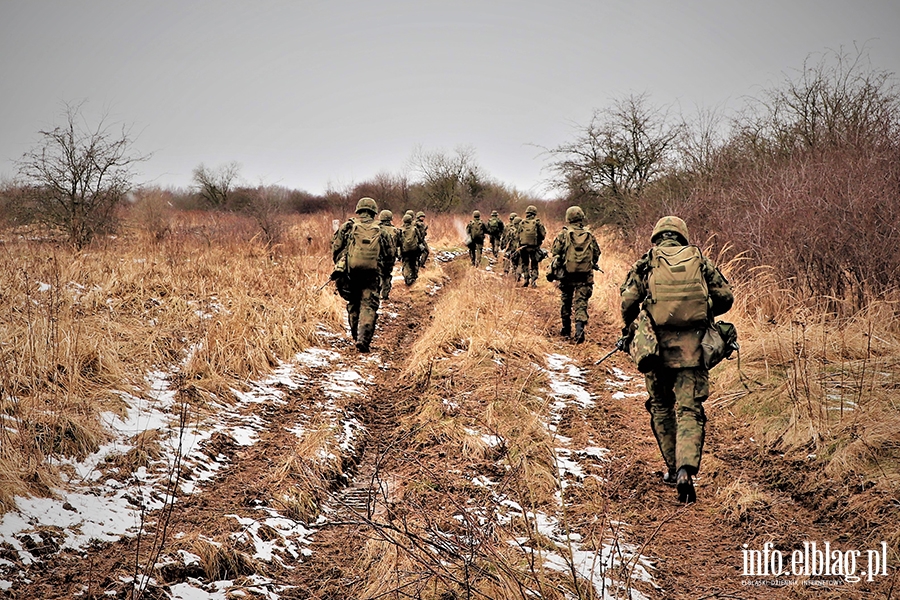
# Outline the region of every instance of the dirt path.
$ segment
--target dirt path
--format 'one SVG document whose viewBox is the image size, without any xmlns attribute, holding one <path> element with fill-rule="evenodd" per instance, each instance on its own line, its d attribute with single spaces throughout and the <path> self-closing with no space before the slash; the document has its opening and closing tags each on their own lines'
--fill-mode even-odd
<svg viewBox="0 0 900 600">
<path fill-rule="evenodd" d="M 647 598 L 887 598 L 889 581 L 876 588 L 865 582 L 833 588 L 803 586 L 747 586 L 742 573 L 742 544 L 757 550 L 770 541 L 787 554 L 805 540 L 840 542 L 847 540 L 841 529 L 766 482 L 759 451 L 744 424 L 713 398 L 708 407 L 709 423 L 696 505 L 679 505 L 674 489 L 661 484 L 658 451 L 649 429 L 642 379 L 625 355 L 617 354 L 599 366 L 594 363 L 614 344 L 618 329 L 595 318 L 586 344 L 576 346 L 555 336 L 557 294 L 544 280 L 538 290 L 521 290 L 533 297 L 534 317 L 544 324 L 558 354 L 572 357 L 584 372 L 585 385 L 596 401 L 590 408 L 565 410 L 560 418 L 559 433 L 583 445 L 589 440 L 610 450 L 593 485 L 571 486 L 564 497 L 574 531 L 587 538 L 599 529 L 613 529 L 653 560 L 652 585 L 642 582 L 635 587 Z M 358 562 L 374 532 L 366 520 L 385 520 L 384 510 L 403 509 L 391 494 L 390 483 L 408 476 L 410 463 L 423 470 L 441 463 L 437 449 L 423 449 L 417 456 L 409 456 L 410 449 L 396 447 L 398 423 L 419 392 L 400 379 L 410 346 L 431 318 L 436 297 L 420 294 L 413 298 L 401 283 L 394 291 L 392 302 L 385 305 L 373 348 L 381 360 L 357 355 L 345 339 L 336 337 L 333 349 L 341 354 L 336 364 L 359 371 L 369 380 L 365 393 L 352 397 L 344 408 L 366 428 L 366 437 L 321 498 L 326 509 L 302 545 L 299 541 L 291 550 L 302 555 L 291 558 L 285 541 L 278 561 L 248 563 L 235 553 L 222 552 L 220 579 L 244 581 L 245 596 L 336 600 L 347 598 L 363 576 Z M 5 592 L 8 598 L 131 598 L 131 584 L 122 580 L 134 575 L 139 542 L 148 545 L 151 534 L 165 524 L 169 546 L 184 532 L 219 542 L 237 536 L 234 549 L 253 554 L 248 532 L 265 541 L 266 533 L 251 522 L 263 513 L 287 512 L 272 494 L 285 480 L 283 456 L 298 441 L 292 429 L 314 412 L 325 391 L 326 373 L 332 366 L 310 369 L 308 386 L 288 391 L 286 403 L 256 407 L 266 424 L 257 443 L 244 449 L 225 435 L 211 441 L 210 453 L 229 457 L 229 466 L 200 492 L 179 499 L 171 513 L 147 516 L 157 523 L 142 540 L 127 537 L 113 544 L 97 545 L 80 554 L 68 553 L 30 568 L 31 583 Z M 142 598 L 168 598 L 164 587 L 200 576 L 197 565 L 170 566 L 164 580 L 148 587 Z M 473 472 L 488 473 L 495 466 L 488 462 L 473 466 Z"/>
</svg>

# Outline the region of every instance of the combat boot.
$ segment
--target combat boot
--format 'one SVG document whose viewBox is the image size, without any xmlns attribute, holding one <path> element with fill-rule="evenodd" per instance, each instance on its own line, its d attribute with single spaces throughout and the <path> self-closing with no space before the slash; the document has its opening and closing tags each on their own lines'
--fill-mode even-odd
<svg viewBox="0 0 900 600">
<path fill-rule="evenodd" d="M 567 337 L 571 336 L 571 319 L 568 317 L 562 317 L 562 327 L 559 334 L 563 337 Z"/>
<path fill-rule="evenodd" d="M 528 287 L 529 285 L 529 275 L 528 277 L 527 275 L 523 277 L 523 283 L 522 287 Z"/>
<path fill-rule="evenodd" d="M 683 466 L 677 471 L 676 485 L 678 496 L 678 502 L 691 503 L 696 502 L 696 495 L 694 486 L 692 481 L 692 477 Z"/>
<path fill-rule="evenodd" d="M 674 486 L 676 485 L 677 476 L 677 472 L 675 468 L 670 468 L 663 474 L 662 479 L 663 483 L 667 485 Z"/>
<path fill-rule="evenodd" d="M 582 344 L 585 340 L 585 331 L 584 331 L 586 323 L 583 321 L 576 321 L 576 330 L 574 339 L 576 344 Z"/>
</svg>

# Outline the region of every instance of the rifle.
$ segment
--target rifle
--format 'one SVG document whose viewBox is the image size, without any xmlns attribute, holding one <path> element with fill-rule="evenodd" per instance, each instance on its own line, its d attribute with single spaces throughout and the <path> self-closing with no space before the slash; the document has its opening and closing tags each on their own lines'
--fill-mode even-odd
<svg viewBox="0 0 900 600">
<path fill-rule="evenodd" d="M 627 352 L 628 339 L 624 336 L 620 336 L 616 343 L 614 348 L 608 353 L 603 357 L 594 363 L 596 365 L 600 364 L 609 358 L 614 354 L 619 351 Z"/>
</svg>

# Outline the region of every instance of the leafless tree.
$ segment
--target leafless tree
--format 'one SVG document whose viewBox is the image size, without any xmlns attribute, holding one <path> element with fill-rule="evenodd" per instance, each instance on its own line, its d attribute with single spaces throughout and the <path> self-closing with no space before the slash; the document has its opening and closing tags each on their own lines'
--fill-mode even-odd
<svg viewBox="0 0 900 600">
<path fill-rule="evenodd" d="M 484 182 L 484 177 L 475 162 L 474 151 L 471 147 L 461 146 L 456 149 L 454 156 L 440 150 L 428 152 L 419 147 L 415 149 L 410 160 L 411 170 L 420 176 L 420 183 L 424 192 L 424 203 L 426 208 L 436 212 L 444 212 L 461 206 L 464 200 L 470 200 L 473 193 L 478 194 Z"/>
<path fill-rule="evenodd" d="M 602 221 L 622 224 L 626 218 L 622 213 L 638 198 L 648 184 L 663 173 L 670 164 L 674 145 L 680 134 L 682 125 L 669 119 L 668 110 L 651 106 L 646 94 L 629 96 L 615 101 L 610 108 L 595 111 L 589 124 L 582 129 L 574 141 L 546 150 L 551 159 L 549 167 L 554 174 L 554 184 L 567 192 L 571 199 L 594 205 L 601 213 Z"/>
<path fill-rule="evenodd" d="M 195 188 L 206 204 L 212 209 L 228 209 L 228 198 L 238 180 L 240 171 L 240 163 L 233 161 L 213 169 L 206 166 L 202 163 L 194 169 L 192 177 Z"/>
<path fill-rule="evenodd" d="M 123 125 L 120 129 L 106 122 L 106 114 L 101 117 L 96 127 L 89 127 L 82 114 L 82 103 L 75 105 L 67 104 L 64 111 L 65 124 L 52 129 L 39 131 L 40 141 L 17 162 L 18 173 L 28 190 L 35 207 L 35 218 L 53 228 L 63 230 L 74 247 L 82 248 L 92 240 L 96 234 L 113 230 L 116 223 L 115 209 L 124 199 L 131 187 L 136 163 L 146 160 L 150 156 L 134 154 L 129 128 Z"/>
</svg>

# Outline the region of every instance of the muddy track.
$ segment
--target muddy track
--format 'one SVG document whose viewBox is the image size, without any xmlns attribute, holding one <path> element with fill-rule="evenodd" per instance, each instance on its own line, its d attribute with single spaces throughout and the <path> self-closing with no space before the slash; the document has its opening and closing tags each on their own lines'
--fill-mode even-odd
<svg viewBox="0 0 900 600">
<path fill-rule="evenodd" d="M 123 580 L 135 575 L 135 558 L 140 550 L 143 564 L 154 535 L 164 527 L 167 535 L 163 550 L 171 546 L 173 533 L 185 532 L 210 538 L 235 529 L 234 515 L 252 515 L 265 508 L 281 509 L 272 496 L 272 489 L 284 450 L 298 442 L 291 428 L 312 412 L 323 395 L 320 381 L 324 368 L 309 371 L 309 385 L 287 391 L 285 404 L 260 406 L 255 411 L 266 423 L 256 443 L 248 448 L 239 447 L 229 436 L 217 434 L 209 443 L 208 455 L 229 457 L 230 464 L 196 494 L 179 497 L 171 510 L 146 514 L 144 536 L 122 538 L 118 542 L 94 545 L 82 552 L 64 552 L 27 568 L 30 583 L 0 592 L 0 598 L 28 599 L 97 598 L 132 598 L 132 586 Z M 394 288 L 392 302 L 383 303 L 372 355 L 359 355 L 345 336 L 332 341 L 332 348 L 342 354 L 342 364 L 367 372 L 371 383 L 357 400 L 350 402 L 348 415 L 362 422 L 366 431 L 354 454 L 343 461 L 343 475 L 328 482 L 327 521 L 351 521 L 373 504 L 368 487 L 377 462 L 391 441 L 400 408 L 412 390 L 403 387 L 398 377 L 412 340 L 429 318 L 436 297 L 419 293 L 414 302 L 402 282 Z M 255 564 L 243 572 L 221 574 L 226 578 L 252 574 L 255 566 L 269 577 L 282 598 L 346 598 L 347 581 L 341 575 L 341 562 L 352 560 L 366 540 L 360 527 L 326 525 L 315 531 L 311 557 L 303 557 L 303 568 Z M 166 585 L 202 575 L 197 568 L 183 568 L 168 573 L 160 587 L 150 586 L 139 596 L 147 600 L 167 597 Z M 371 359 L 376 353 L 381 357 L 381 365 Z"/>
<path fill-rule="evenodd" d="M 897 573 L 872 583 L 860 582 L 827 586 L 804 585 L 802 580 L 792 585 L 746 585 L 749 580 L 796 579 L 791 577 L 743 577 L 742 544 L 757 550 L 770 541 L 786 555 L 789 568 L 790 552 L 808 540 L 854 548 L 851 532 L 776 486 L 768 469 L 777 456 L 763 455 L 748 426 L 715 399 L 715 382 L 712 378 L 712 397 L 707 406 L 708 424 L 701 472 L 697 480 L 698 503 L 684 506 L 677 501 L 675 489 L 661 483 L 662 467 L 657 446 L 649 427 L 649 417 L 643 405 L 647 394 L 602 402 L 587 416 L 592 428 L 612 454 L 607 488 L 609 517 L 626 524 L 632 540 L 642 546 L 642 553 L 656 558 L 655 583 L 660 586 L 655 597 L 684 599 L 831 598 L 887 598 L 898 591 Z M 577 358 L 593 383 L 608 379 L 616 368 L 631 375 L 643 393 L 642 377 L 625 354 L 618 353 L 600 365 L 593 364 L 613 346 L 618 333 L 612 326 L 598 331 L 596 327 L 589 333 L 589 342 L 577 347 L 559 339 L 560 350 Z M 759 493 L 759 501 L 741 508 L 727 491 L 737 482 Z M 547 295 L 541 309 L 549 323 L 556 323 L 555 297 Z"/>
</svg>

